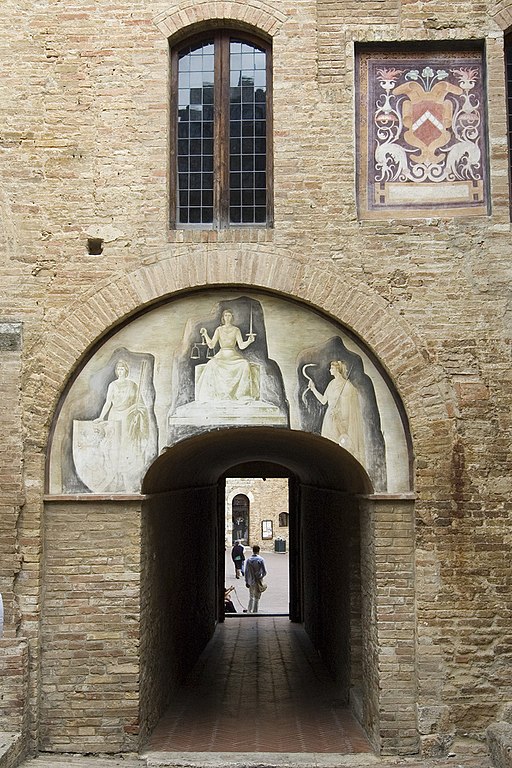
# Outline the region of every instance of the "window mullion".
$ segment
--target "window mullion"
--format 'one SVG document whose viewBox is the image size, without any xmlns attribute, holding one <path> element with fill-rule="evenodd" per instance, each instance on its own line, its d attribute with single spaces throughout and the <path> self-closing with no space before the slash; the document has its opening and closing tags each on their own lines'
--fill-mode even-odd
<svg viewBox="0 0 512 768">
<path fill-rule="evenodd" d="M 218 58 L 218 69 L 216 73 L 217 108 L 216 161 L 216 190 L 218 205 L 218 223 L 222 228 L 229 224 L 229 83 L 230 79 L 229 66 L 229 35 L 221 33 L 218 40 L 219 53 Z"/>
<path fill-rule="evenodd" d="M 178 200 L 179 196 L 178 187 L 177 154 L 178 132 L 178 55 L 176 51 L 172 51 L 171 68 L 170 101 L 171 117 L 171 130 L 169 152 L 170 171 L 169 176 L 171 206 L 170 207 L 170 226 L 174 229 L 178 220 Z"/>
<path fill-rule="evenodd" d="M 267 206 L 267 215 L 266 220 L 267 226 L 273 226 L 273 179 L 274 175 L 273 162 L 273 94 L 272 90 L 273 86 L 272 69 L 272 54 L 268 49 L 266 52 L 266 176 Z"/>
</svg>

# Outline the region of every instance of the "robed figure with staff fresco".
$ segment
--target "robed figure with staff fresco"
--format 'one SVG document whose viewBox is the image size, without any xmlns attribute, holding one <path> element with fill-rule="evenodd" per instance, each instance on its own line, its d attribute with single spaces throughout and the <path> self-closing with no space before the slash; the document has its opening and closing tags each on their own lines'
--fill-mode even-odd
<svg viewBox="0 0 512 768">
<path fill-rule="evenodd" d="M 348 348 L 340 336 L 333 336 L 317 346 L 304 349 L 297 358 L 298 394 L 298 404 L 302 429 L 318 434 L 332 441 L 350 453 L 364 468 L 370 477 L 376 489 L 386 490 L 386 450 L 379 409 L 374 386 L 370 376 L 366 373 L 361 355 Z"/>
<path fill-rule="evenodd" d="M 321 435 L 336 442 L 342 447 L 346 449 L 363 464 L 365 460 L 364 441 L 360 402 L 357 390 L 349 379 L 349 372 L 345 362 L 338 360 L 332 360 L 328 369 L 333 378 L 328 384 L 323 394 L 318 389 L 310 377 L 308 383 L 308 388 L 322 405 L 327 405 L 322 424 Z"/>
</svg>

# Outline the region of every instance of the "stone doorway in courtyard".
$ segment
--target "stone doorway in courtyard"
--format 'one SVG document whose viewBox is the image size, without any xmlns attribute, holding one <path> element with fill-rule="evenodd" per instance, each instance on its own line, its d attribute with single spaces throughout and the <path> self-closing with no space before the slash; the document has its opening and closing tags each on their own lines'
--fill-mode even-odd
<svg viewBox="0 0 512 768">
<path fill-rule="evenodd" d="M 266 581 L 267 589 L 258 610 L 266 614 L 289 615 L 289 490 L 289 479 L 285 477 L 225 477 L 226 516 L 225 521 L 225 587 L 231 601 L 226 616 L 231 618 L 233 609 L 238 613 L 246 611 L 248 604 L 248 592 L 243 579 L 243 564 L 252 554 L 253 545 L 259 546 L 261 555 L 264 559 L 269 576 Z M 242 535 L 242 524 L 246 524 L 245 535 Z M 240 557 L 245 560 L 235 562 L 234 558 Z"/>
</svg>

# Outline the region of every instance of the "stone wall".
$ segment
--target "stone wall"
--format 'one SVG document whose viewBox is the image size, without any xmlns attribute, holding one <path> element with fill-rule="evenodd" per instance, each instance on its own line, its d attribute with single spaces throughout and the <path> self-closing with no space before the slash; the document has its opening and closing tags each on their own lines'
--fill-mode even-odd
<svg viewBox="0 0 512 768">
<path fill-rule="evenodd" d="M 3 638 L 0 641 L 0 715 L 3 731 L 20 734 L 26 736 L 28 712 L 26 710 L 25 704 L 28 691 L 28 647 L 26 642 Z"/>
<path fill-rule="evenodd" d="M 226 480 L 226 525 L 227 531 L 231 531 L 232 505 L 232 500 L 236 494 L 246 495 L 249 500 L 249 546 L 259 545 L 263 551 L 275 551 L 275 540 L 279 538 L 288 543 L 289 533 L 289 526 L 280 525 L 279 514 L 289 512 L 288 487 L 288 480 L 283 478 L 231 478 Z M 263 520 L 271 520 L 273 529 L 273 536 L 271 540 L 262 538 L 262 529 L 261 524 Z M 231 543 L 231 538 L 226 538 L 227 546 Z"/>
<path fill-rule="evenodd" d="M 388 753 L 412 753 L 418 745 L 417 725 L 416 721 L 417 679 L 416 614 L 415 610 L 416 600 L 414 574 L 413 506 L 409 500 L 375 499 L 371 511 L 372 536 L 375 548 L 374 617 L 378 646 L 378 667 L 381 681 L 386 679 L 386 685 L 379 685 L 380 738 L 381 748 Z M 422 748 L 422 754 L 429 754 L 428 750 Z"/>
<path fill-rule="evenodd" d="M 2 349 L 1 545 L 1 589 L 6 601 L 6 637 L 26 638 L 30 649 L 28 706 L 32 744 L 63 749 L 99 746 L 90 730 L 98 700 L 109 693 L 104 669 L 114 672 L 118 699 L 105 698 L 105 709 L 126 732 L 115 748 L 132 748 L 136 714 L 136 622 L 117 612 L 109 619 L 110 639 L 100 619 L 105 586 L 134 613 L 133 575 L 139 546 L 134 510 L 119 519 L 110 507 L 70 516 L 62 502 L 48 508 L 44 523 L 45 464 L 53 416 L 66 386 L 91 349 L 119 322 L 161 299 L 204 286 L 251 285 L 300 300 L 335 319 L 361 337 L 382 363 L 399 391 L 409 421 L 414 455 L 414 557 L 417 706 L 426 751 L 440 747 L 435 732 L 484 743 L 485 729 L 512 698 L 511 662 L 510 465 L 510 222 L 506 108 L 502 33 L 512 22 L 510 0 L 471 0 L 461 15 L 459 5 L 442 1 L 378 3 L 372 0 L 204 3 L 192 0 L 87 4 L 43 2 L 20 9 L 15 0 L 0 4 L 2 76 L 0 231 L 0 320 L 24 325 L 20 349 Z M 354 43 L 388 41 L 453 45 L 454 41 L 486 40 L 491 206 L 488 216 L 359 221 L 354 192 Z M 275 227 L 271 229 L 167 231 L 168 37 L 211 15 L 256 25 L 273 41 Z M 79 659 L 84 645 L 101 656 L 97 667 L 86 663 L 81 677 L 69 659 Z M 74 606 L 62 596 L 62 574 L 74 578 Z M 83 538 L 84 550 L 73 561 L 70 541 L 77 530 Z M 123 555 L 108 534 L 124 537 L 127 529 L 131 544 Z M 102 255 L 90 253 L 86 244 L 93 237 L 104 240 Z M 101 573 L 84 560 L 90 542 Z M 369 533 L 366 552 L 380 556 Z M 40 618 L 46 647 L 40 661 Z M 71 716 L 61 714 L 63 702 L 73 703 Z M 376 591 L 362 610 L 369 613 L 376 600 Z M 47 550 L 44 569 L 41 558 L 43 531 Z M 38 730 L 39 700 L 45 702 Z M 387 548 L 401 547 L 391 535 Z M 367 556 L 362 570 L 376 566 Z M 90 613 L 77 613 L 87 603 Z"/>
<path fill-rule="evenodd" d="M 410 500 L 373 499 L 361 503 L 361 549 L 362 658 L 361 703 L 363 719 L 376 747 L 385 754 L 412 754 L 420 747 L 417 726 L 417 669 L 420 662 L 415 642 L 416 628 L 414 570 L 413 504 Z"/>
<path fill-rule="evenodd" d="M 22 326 L 21 322 L 0 322 L 0 356 L 1 376 L 0 380 L 2 443 L 0 450 L 0 593 L 3 605 L 3 626 L 0 630 L 0 720 L 3 732 L 7 732 L 6 745 L 2 744 L 0 751 L 7 768 L 16 765 L 27 744 L 30 730 L 30 712 L 27 706 L 29 691 L 29 647 L 22 634 L 17 635 L 21 619 L 19 598 L 14 589 L 14 582 L 22 568 L 22 563 L 26 556 L 27 568 L 34 557 L 38 560 L 40 545 L 37 539 L 26 538 L 20 541 L 18 526 L 24 499 L 22 468 L 22 447 L 20 439 L 22 412 L 21 406 Z"/>
<path fill-rule="evenodd" d="M 4 731 L 0 733 L 0 768 L 15 768 L 20 765 L 28 745 L 28 741 L 22 737 L 20 733 L 12 733 Z"/>
<path fill-rule="evenodd" d="M 0 382 L 0 395 L 2 399 L 2 428 L 3 438 L 0 450 L 0 592 L 2 596 L 4 611 L 4 637 L 13 637 L 19 618 L 18 604 L 13 591 L 13 576 L 19 572 L 22 558 L 18 533 L 18 525 L 21 507 L 23 502 L 22 451 L 20 438 L 22 411 L 21 406 L 22 327 L 20 323 L 0 323 L 0 359 L 2 378 Z"/>
</svg>

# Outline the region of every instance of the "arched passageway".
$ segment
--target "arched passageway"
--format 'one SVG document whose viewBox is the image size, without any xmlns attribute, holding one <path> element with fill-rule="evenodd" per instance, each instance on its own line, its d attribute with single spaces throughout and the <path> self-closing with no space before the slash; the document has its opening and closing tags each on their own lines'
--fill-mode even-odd
<svg viewBox="0 0 512 768">
<path fill-rule="evenodd" d="M 76 533 L 62 522 L 82 527 L 81 554 L 95 553 L 101 569 L 92 599 L 88 573 L 78 579 L 80 592 L 102 606 L 100 613 L 81 614 L 80 625 L 85 637 L 104 637 L 104 645 L 87 649 L 91 659 L 123 658 L 123 664 L 111 664 L 100 694 L 95 691 L 95 704 L 103 713 L 113 706 L 112 691 L 121 710 L 115 743 L 138 747 L 145 742 L 173 698 L 185 671 L 195 663 L 223 620 L 225 478 L 276 475 L 289 481 L 290 619 L 304 627 L 315 651 L 326 663 L 337 701 L 347 702 L 364 727 L 376 752 L 417 752 L 416 715 L 414 549 L 411 439 L 404 407 L 388 373 L 362 341 L 329 318 L 277 295 L 228 288 L 195 292 L 151 307 L 108 335 L 69 382 L 58 408 L 52 431 L 45 504 L 46 588 L 43 609 L 42 716 L 47 744 L 56 744 L 66 728 L 79 732 L 83 721 L 55 722 L 52 708 L 60 706 L 54 681 L 67 679 L 61 669 L 54 608 L 61 586 L 59 565 Z M 220 352 L 208 357 L 202 329 L 214 333 L 234 315 L 246 339 L 233 354 L 236 388 L 232 400 L 223 390 L 228 378 Z M 75 673 L 77 697 L 87 696 L 89 681 Z M 117 631 L 104 632 L 103 609 Z M 110 579 L 121 592 L 123 601 L 110 591 Z M 104 727 L 95 723 L 95 739 Z M 125 705 L 127 690 L 132 700 L 129 709 Z"/>
<path fill-rule="evenodd" d="M 363 674 L 362 660 L 364 597 L 370 587 L 362 584 L 361 574 L 369 574 L 369 568 L 361 563 L 363 519 L 367 515 L 371 485 L 366 473 L 352 456 L 332 442 L 315 435 L 283 429 L 258 427 L 217 430 L 182 442 L 167 450 L 151 467 L 142 485 L 146 497 L 142 512 L 141 669 L 142 673 L 141 706 L 143 727 L 147 737 L 169 705 L 186 671 L 190 670 L 213 635 L 218 622 L 223 620 L 224 560 L 224 503 L 223 482 L 227 476 L 287 476 L 290 484 L 290 621 L 302 623 L 310 642 L 327 667 L 336 701 L 351 708 L 363 722 L 371 695 L 364 690 L 373 677 Z"/>
</svg>

